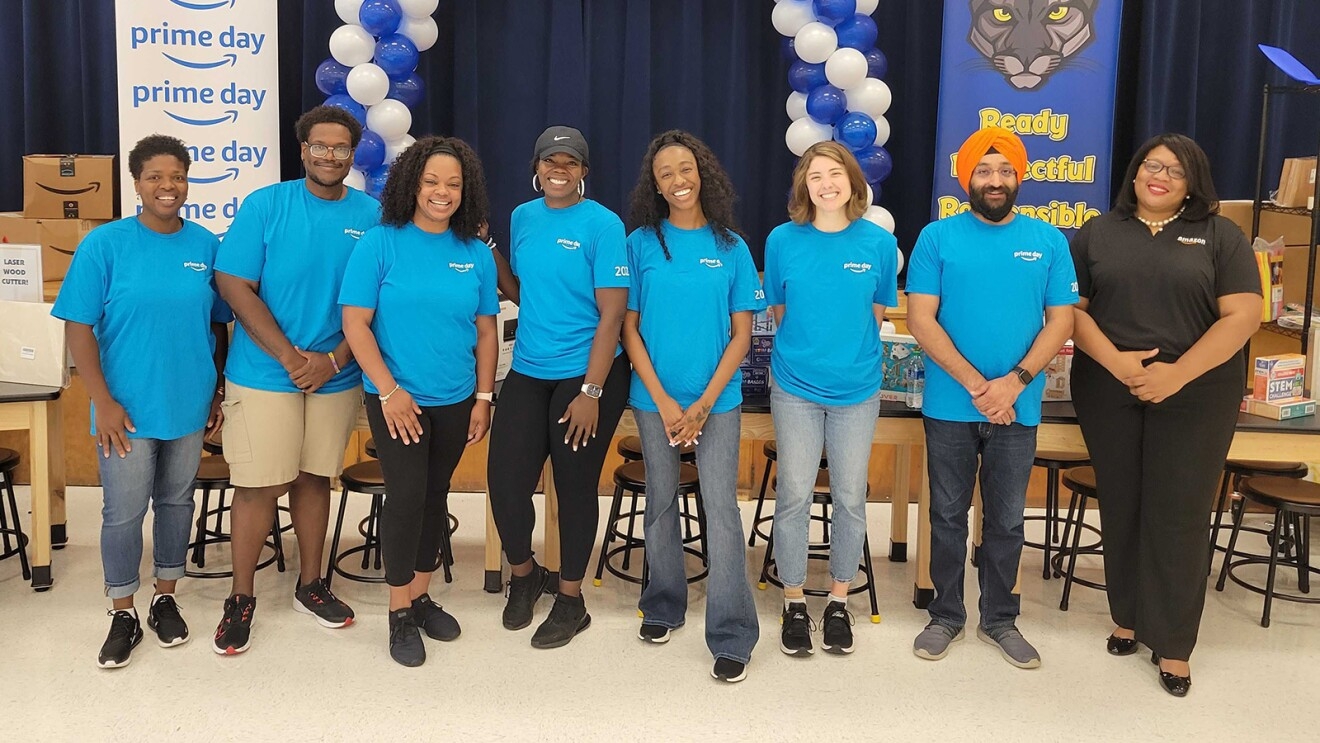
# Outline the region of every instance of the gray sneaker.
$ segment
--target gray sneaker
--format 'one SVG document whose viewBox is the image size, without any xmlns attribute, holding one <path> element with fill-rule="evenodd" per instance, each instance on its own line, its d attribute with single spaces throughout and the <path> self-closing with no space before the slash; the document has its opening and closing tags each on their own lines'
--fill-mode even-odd
<svg viewBox="0 0 1320 743">
<path fill-rule="evenodd" d="M 997 646 L 1005 660 L 1016 667 L 1024 669 L 1031 669 L 1038 668 L 1042 663 L 1038 652 L 1022 635 L 1016 627 L 1011 625 L 1005 628 L 996 630 L 993 635 L 978 626 L 977 635 L 983 642 Z"/>
<path fill-rule="evenodd" d="M 926 627 L 914 640 L 913 651 L 916 656 L 923 659 L 935 661 L 943 659 L 947 655 L 950 643 L 963 639 L 964 635 L 963 629 L 954 630 L 936 622 L 931 622 Z"/>
</svg>

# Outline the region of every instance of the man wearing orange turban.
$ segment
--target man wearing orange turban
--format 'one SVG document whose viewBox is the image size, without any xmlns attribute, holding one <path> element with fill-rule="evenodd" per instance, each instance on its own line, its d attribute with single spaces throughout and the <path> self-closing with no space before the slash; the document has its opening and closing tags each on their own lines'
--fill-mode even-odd
<svg viewBox="0 0 1320 743">
<path fill-rule="evenodd" d="M 952 642 L 963 637 L 967 615 L 963 600 L 969 509 L 979 469 L 984 520 L 978 565 L 981 588 L 977 637 L 998 649 L 1006 661 L 1019 668 L 1038 668 L 1041 656 L 1016 627 L 1021 602 L 1013 592 L 1022 550 L 1025 494 L 1033 463 L 1044 385 L 1043 370 L 1072 332 L 1072 305 L 1078 301 L 1076 278 L 1068 244 L 1059 230 L 1044 221 L 1012 211 L 1028 159 L 1020 138 L 1005 129 L 987 128 L 974 133 L 960 148 L 956 163 L 959 182 L 967 192 L 971 209 L 927 226 L 918 238 L 907 274 L 908 326 L 927 358 L 923 413 L 930 491 L 932 599 L 928 606 L 931 621 L 913 642 L 914 655 L 927 660 L 943 659 Z"/>
</svg>

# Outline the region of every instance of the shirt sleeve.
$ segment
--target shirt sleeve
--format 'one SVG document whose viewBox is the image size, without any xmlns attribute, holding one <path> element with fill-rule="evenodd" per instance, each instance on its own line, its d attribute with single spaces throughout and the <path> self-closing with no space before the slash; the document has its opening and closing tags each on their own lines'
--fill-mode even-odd
<svg viewBox="0 0 1320 743">
<path fill-rule="evenodd" d="M 1051 237 L 1050 244 L 1050 267 L 1046 290 L 1046 306 L 1051 307 L 1076 305 L 1079 301 L 1077 277 L 1067 240 L 1059 230 L 1050 226 Z"/>
<path fill-rule="evenodd" d="M 783 239 L 773 231 L 768 237 L 765 247 L 763 285 L 765 300 L 769 306 L 785 305 L 785 288 L 783 282 L 780 255 L 780 246 Z"/>
<path fill-rule="evenodd" d="M 625 235 L 623 223 L 611 213 L 610 217 L 598 232 L 594 241 L 594 253 L 591 257 L 595 288 L 628 288 L 630 284 L 629 270 Z"/>
<path fill-rule="evenodd" d="M 260 281 L 266 257 L 265 230 L 268 200 L 263 192 L 256 192 L 248 197 L 240 207 L 222 242 L 215 261 L 215 270 L 249 281 Z"/>
<path fill-rule="evenodd" d="M 94 232 L 86 237 L 76 251 L 51 311 L 52 316 L 68 321 L 94 326 L 103 318 L 109 291 L 110 270 L 103 246 L 104 240 Z"/>
<path fill-rule="evenodd" d="M 380 289 L 384 276 L 382 253 L 380 249 L 380 229 L 369 230 L 357 243 L 347 263 L 338 301 L 339 305 L 375 309 L 378 304 Z"/>
<path fill-rule="evenodd" d="M 627 237 L 626 245 L 629 279 L 627 310 L 640 313 L 641 289 L 641 276 L 638 263 L 640 248 L 639 244 L 642 240 L 641 227 Z"/>
<path fill-rule="evenodd" d="M 735 270 L 729 301 L 730 313 L 747 311 L 756 312 L 766 309 L 767 303 L 750 251 L 743 240 L 739 239 L 732 249 L 734 254 Z"/>
<path fill-rule="evenodd" d="M 897 294 L 897 254 L 898 248 L 896 238 L 887 231 L 881 229 L 883 233 L 877 241 L 877 250 L 876 263 L 878 280 L 872 303 L 889 308 L 895 307 L 898 303 Z"/>
<path fill-rule="evenodd" d="M 923 229 L 919 236 L 911 256 L 907 274 L 906 289 L 907 294 L 941 295 L 942 273 L 936 240 L 933 235 L 933 229 L 939 223 L 934 223 Z"/>
<path fill-rule="evenodd" d="M 233 322 L 235 318 L 231 308 L 220 295 L 214 279 L 212 277 L 212 289 L 214 296 L 211 313 L 211 321 L 218 323 L 228 323 Z"/>
<path fill-rule="evenodd" d="M 481 281 L 477 312 L 478 315 L 499 315 L 500 309 L 497 281 L 497 267 L 491 250 L 485 244 L 478 240 L 472 240 L 471 243 L 479 255 L 478 262 L 481 267 Z"/>
<path fill-rule="evenodd" d="M 1263 294 L 1262 282 L 1253 252 L 1246 237 L 1238 227 L 1226 218 L 1214 217 L 1215 224 L 1214 241 L 1216 249 L 1215 262 L 1215 293 L 1217 297 L 1240 293 Z"/>
<path fill-rule="evenodd" d="M 1090 271 L 1089 244 L 1096 217 L 1085 223 L 1073 237 L 1070 247 L 1077 282 L 1079 297 L 1090 299 L 1093 295 Z"/>
</svg>

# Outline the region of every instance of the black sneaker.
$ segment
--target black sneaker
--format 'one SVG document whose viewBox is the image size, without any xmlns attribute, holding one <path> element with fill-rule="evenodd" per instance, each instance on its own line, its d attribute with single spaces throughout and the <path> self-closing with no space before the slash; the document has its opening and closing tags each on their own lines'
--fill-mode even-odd
<svg viewBox="0 0 1320 743">
<path fill-rule="evenodd" d="M 823 635 L 822 647 L 826 652 L 834 654 L 850 654 L 854 651 L 852 627 L 854 620 L 852 614 L 847 611 L 845 604 L 835 601 L 830 601 L 822 615 Z"/>
<path fill-rule="evenodd" d="M 389 651 L 393 660 L 406 667 L 417 667 L 422 665 L 426 658 L 425 648 L 421 638 L 412 607 L 389 612 Z"/>
<path fill-rule="evenodd" d="M 132 650 L 141 642 L 143 635 L 139 620 L 128 610 L 106 612 L 112 617 L 111 628 L 98 656 L 98 666 L 102 668 L 118 668 L 130 664 Z"/>
<path fill-rule="evenodd" d="M 256 597 L 238 594 L 230 597 L 224 602 L 224 613 L 215 633 L 213 644 L 213 649 L 217 654 L 228 655 L 240 654 L 246 651 L 250 644 L 250 634 L 253 615 L 256 604 Z"/>
<path fill-rule="evenodd" d="M 649 643 L 658 644 L 663 644 L 668 642 L 670 638 L 670 629 L 659 625 L 642 623 L 640 627 L 638 634 L 639 639 Z"/>
<path fill-rule="evenodd" d="M 729 658 L 716 658 L 711 674 L 713 678 L 728 683 L 736 683 L 745 679 L 747 675 L 746 668 L 746 664 L 740 662 Z"/>
<path fill-rule="evenodd" d="M 544 594 L 554 594 L 554 590 L 550 585 L 550 574 L 547 569 L 533 562 L 533 569 L 527 576 L 519 577 L 513 575 L 507 585 L 507 602 L 503 612 L 503 626 L 509 630 L 519 630 L 531 625 L 535 603 Z"/>
<path fill-rule="evenodd" d="M 591 616 L 587 613 L 582 595 L 572 597 L 557 593 L 554 604 L 548 616 L 538 628 L 531 641 L 532 648 L 547 649 L 561 647 L 568 644 L 576 634 L 581 633 L 591 625 Z"/>
<path fill-rule="evenodd" d="M 181 614 L 172 594 L 157 595 L 153 600 L 148 612 L 147 626 L 156 632 L 158 643 L 161 647 L 172 647 L 187 643 L 190 638 L 188 627 Z"/>
<path fill-rule="evenodd" d="M 456 619 L 430 598 L 428 593 L 423 595 L 412 601 L 411 607 L 416 624 L 422 628 L 431 639 L 448 642 L 458 638 L 461 632 L 460 626 Z"/>
<path fill-rule="evenodd" d="M 815 654 L 811 639 L 811 635 L 814 625 L 808 614 L 805 602 L 791 602 L 784 610 L 781 617 L 781 650 L 784 654 L 801 657 Z"/>
<path fill-rule="evenodd" d="M 355 616 L 351 608 L 335 596 L 325 584 L 323 579 L 319 578 L 304 586 L 296 586 L 294 606 L 296 611 L 313 616 L 321 626 L 329 628 L 341 628 L 352 624 Z"/>
</svg>

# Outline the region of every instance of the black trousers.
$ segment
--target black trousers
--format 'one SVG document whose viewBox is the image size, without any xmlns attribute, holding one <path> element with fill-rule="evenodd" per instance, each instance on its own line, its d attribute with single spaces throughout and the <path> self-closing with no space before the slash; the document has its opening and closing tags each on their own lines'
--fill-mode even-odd
<svg viewBox="0 0 1320 743">
<path fill-rule="evenodd" d="M 487 477 L 493 516 L 509 563 L 520 564 L 533 557 L 531 541 L 536 517 L 532 497 L 547 456 L 551 461 L 558 500 L 561 553 L 560 577 L 567 581 L 578 581 L 584 578 L 595 539 L 599 513 L 598 486 L 601 469 L 629 395 L 630 367 L 625 353 L 613 360 L 599 403 L 598 435 L 576 451 L 564 443 L 568 424 L 558 422 L 569 404 L 579 393 L 585 377 L 581 376 L 563 380 L 541 380 L 511 371 L 502 386 L 492 425 Z"/>
<path fill-rule="evenodd" d="M 1135 630 L 1136 637 L 1160 656 L 1176 660 L 1188 660 L 1197 640 L 1206 591 L 1210 511 L 1232 438 L 1245 381 L 1240 354 L 1212 369 L 1160 404 L 1143 403 L 1099 364 L 1079 351 L 1072 372 L 1072 390 L 1079 423 L 1096 472 L 1102 526 L 1106 585 L 1112 620 L 1119 626 Z"/>
<path fill-rule="evenodd" d="M 432 572 L 438 567 L 444 529 L 448 529 L 447 502 L 452 475 L 464 453 L 474 398 L 446 406 L 422 407 L 419 419 L 422 429 L 421 442 L 404 445 L 402 439 L 391 439 L 378 396 L 369 393 L 365 398 L 368 420 L 381 466 L 387 492 L 380 517 L 380 537 L 387 584 L 396 587 L 408 585 L 416 572 Z"/>
</svg>

